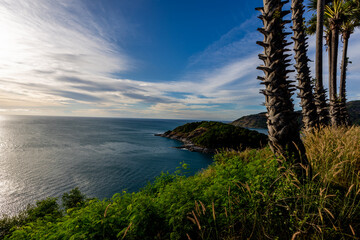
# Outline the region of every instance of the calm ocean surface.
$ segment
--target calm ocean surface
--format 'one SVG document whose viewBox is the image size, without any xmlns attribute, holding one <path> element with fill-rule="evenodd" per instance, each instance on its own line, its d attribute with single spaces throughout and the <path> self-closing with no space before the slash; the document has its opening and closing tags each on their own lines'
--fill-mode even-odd
<svg viewBox="0 0 360 240">
<path fill-rule="evenodd" d="M 161 133 L 191 121 L 179 120 L 120 119 L 100 118 L 43 117 L 15 116 L 0 116 L 0 214 L 13 214 L 24 208 L 28 204 L 47 197 L 59 197 L 65 192 L 77 187 L 89 197 L 110 198 L 113 194 L 126 190 L 130 192 L 135 191 L 144 186 L 163 171 L 175 172 L 181 161 L 189 163 L 192 174 L 212 163 L 212 156 L 173 148 L 182 144 L 177 141 L 154 136 L 155 133 Z"/>
</svg>

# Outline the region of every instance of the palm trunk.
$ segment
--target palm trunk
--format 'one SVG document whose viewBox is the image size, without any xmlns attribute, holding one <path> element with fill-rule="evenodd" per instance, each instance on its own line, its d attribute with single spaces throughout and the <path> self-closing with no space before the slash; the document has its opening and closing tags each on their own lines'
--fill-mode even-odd
<svg viewBox="0 0 360 240">
<path fill-rule="evenodd" d="M 323 125 L 327 125 L 329 121 L 329 116 L 328 107 L 326 101 L 326 93 L 323 86 L 323 46 L 324 18 L 324 14 L 325 0 L 317 0 L 317 14 L 316 37 L 316 52 L 315 65 L 315 69 L 316 75 L 315 73 L 316 82 L 314 95 L 316 108 L 317 108 L 317 112 L 319 120 L 319 124 Z"/>
<path fill-rule="evenodd" d="M 304 127 L 309 130 L 314 128 L 314 127 L 318 126 L 319 122 L 317 111 L 312 90 L 310 71 L 308 64 L 309 60 L 307 56 L 307 47 L 305 29 L 303 18 L 304 9 L 303 0 L 293 0 L 291 8 L 292 12 L 293 27 L 292 28 L 295 35 L 291 38 L 294 40 L 294 44 L 295 58 L 296 62 L 295 67 L 298 73 L 297 75 L 299 94 L 301 101 L 303 119 Z"/>
<path fill-rule="evenodd" d="M 331 29 L 331 60 L 330 64 L 331 68 L 330 77 L 330 81 L 329 85 L 330 89 L 330 113 L 331 123 L 334 127 L 339 125 L 339 120 L 338 118 L 339 114 L 339 110 L 337 100 L 337 64 L 338 52 L 339 32 L 339 28 L 336 24 L 332 24 Z"/>
<path fill-rule="evenodd" d="M 331 65 L 332 57 L 332 34 L 331 30 L 328 30 L 327 37 L 326 36 L 327 41 L 328 51 L 328 72 L 329 90 L 329 122 L 331 125 L 330 108 L 331 101 L 330 99 L 332 94 L 333 89 L 331 87 L 331 81 L 332 63 Z"/>
<path fill-rule="evenodd" d="M 300 179 L 305 179 L 307 172 L 300 165 L 310 168 L 305 152 L 305 148 L 300 138 L 299 129 L 296 116 L 294 112 L 294 106 L 291 97 L 293 94 L 294 88 L 291 81 L 287 80 L 287 74 L 292 71 L 287 70 L 290 61 L 284 52 L 291 50 L 285 49 L 288 44 L 284 37 L 289 33 L 284 33 L 284 25 L 289 22 L 281 19 L 290 12 L 288 11 L 282 11 L 282 6 L 286 3 L 279 0 L 264 0 L 264 7 L 256 9 L 263 13 L 259 18 L 263 21 L 264 27 L 258 29 L 264 36 L 264 41 L 256 43 L 264 47 L 264 53 L 258 56 L 265 64 L 257 68 L 265 73 L 265 77 L 259 77 L 263 82 L 265 89 L 261 91 L 265 96 L 265 103 L 267 110 L 267 119 L 269 142 L 272 151 L 278 155 L 284 156 L 289 161 L 293 161 L 296 167 L 296 172 Z"/>
<path fill-rule="evenodd" d="M 332 57 L 332 34 L 330 30 L 329 30 L 326 37 L 327 46 L 328 58 L 328 64 L 329 86 L 329 98 L 331 98 L 332 94 L 331 81 L 332 63 L 331 65 Z"/>
<path fill-rule="evenodd" d="M 343 34 L 344 43 L 343 46 L 343 52 L 341 68 L 341 72 L 340 87 L 340 100 L 344 99 L 345 98 L 346 76 L 346 71 L 348 62 L 347 59 L 348 39 L 349 41 L 348 35 L 350 34 L 345 34 L 347 33 Z"/>
<path fill-rule="evenodd" d="M 340 97 L 339 101 L 340 105 L 340 114 L 341 124 L 346 125 L 346 126 L 350 125 L 350 121 L 349 116 L 346 105 L 346 74 L 348 62 L 347 52 L 348 50 L 348 43 L 350 36 L 350 32 L 346 31 L 343 34 L 344 43 L 343 48 L 343 52 L 341 68 L 340 89 Z"/>
<path fill-rule="evenodd" d="M 316 36 L 316 53 L 315 66 L 316 76 L 315 74 L 316 80 L 316 87 L 320 89 L 323 88 L 323 36 L 324 16 L 324 14 L 325 0 L 318 0 L 317 3 L 317 15 Z"/>
</svg>

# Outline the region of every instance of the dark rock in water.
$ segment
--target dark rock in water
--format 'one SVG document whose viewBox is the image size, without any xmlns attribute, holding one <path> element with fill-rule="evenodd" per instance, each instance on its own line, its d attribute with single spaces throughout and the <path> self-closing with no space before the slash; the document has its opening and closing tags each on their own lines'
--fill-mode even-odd
<svg viewBox="0 0 360 240">
<path fill-rule="evenodd" d="M 178 127 L 171 131 L 168 131 L 162 134 L 154 134 L 157 136 L 165 137 L 183 142 L 184 145 L 175 148 L 183 149 L 187 149 L 190 151 L 209 153 L 215 153 L 219 149 L 231 149 L 240 150 L 246 148 L 259 148 L 267 144 L 267 136 L 263 134 L 240 127 L 236 127 L 232 125 L 218 122 L 208 122 L 204 121 L 202 122 L 195 122 L 186 124 Z"/>
</svg>

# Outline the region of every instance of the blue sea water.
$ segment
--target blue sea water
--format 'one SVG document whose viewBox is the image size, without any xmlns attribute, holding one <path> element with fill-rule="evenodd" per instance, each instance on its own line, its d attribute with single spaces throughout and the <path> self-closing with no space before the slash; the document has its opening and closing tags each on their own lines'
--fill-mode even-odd
<svg viewBox="0 0 360 240">
<path fill-rule="evenodd" d="M 189 163 L 191 173 L 198 171 L 212 163 L 212 156 L 173 148 L 182 144 L 178 141 L 154 136 L 155 133 L 161 133 L 191 121 L 179 120 L 129 119 L 99 118 L 47 117 L 29 116 L 0 116 L 0 214 L 14 214 L 25 208 L 28 204 L 47 197 L 59 197 L 65 192 L 77 187 L 89 197 L 110 198 L 113 194 L 126 190 L 130 192 L 138 190 L 152 180 L 162 172 L 174 172 L 181 162 Z"/>
</svg>

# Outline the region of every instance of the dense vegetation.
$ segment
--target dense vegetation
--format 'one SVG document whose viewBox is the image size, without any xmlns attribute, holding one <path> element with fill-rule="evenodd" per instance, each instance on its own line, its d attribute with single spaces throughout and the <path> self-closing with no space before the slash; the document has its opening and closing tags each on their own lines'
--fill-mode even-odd
<svg viewBox="0 0 360 240">
<path fill-rule="evenodd" d="M 167 137 L 174 137 L 178 139 L 185 139 L 189 141 L 198 146 L 213 149 L 229 148 L 233 149 L 258 148 L 267 144 L 267 136 L 256 131 L 249 130 L 241 127 L 237 127 L 232 125 L 219 122 L 209 121 L 198 122 L 188 123 L 184 125 L 178 127 L 173 130 L 166 133 Z"/>
<path fill-rule="evenodd" d="M 3 219 L 0 223 L 2 237 L 6 234 L 5 239 L 270 239 L 352 239 L 356 239 L 360 225 L 360 187 L 359 183 L 360 153 L 360 126 L 349 129 L 341 128 L 325 128 L 306 135 L 304 141 L 309 159 L 313 167 L 313 180 L 301 185 L 292 172 L 291 166 L 277 163 L 283 159 L 276 159 L 269 148 L 258 150 L 247 150 L 240 152 L 223 152 L 216 155 L 214 164 L 207 169 L 191 177 L 185 177 L 182 173 L 187 170 L 186 164 L 174 174 L 163 173 L 138 193 L 119 193 L 106 200 L 91 199 L 85 201 L 80 192 L 74 190 L 63 197 L 67 211 L 61 209 L 55 199 L 50 198 L 41 201 L 16 217 Z"/>
</svg>

